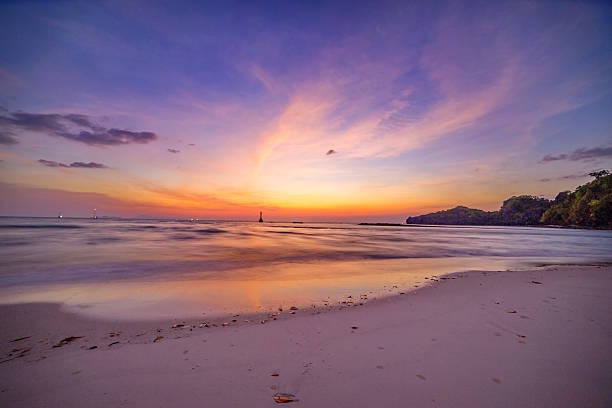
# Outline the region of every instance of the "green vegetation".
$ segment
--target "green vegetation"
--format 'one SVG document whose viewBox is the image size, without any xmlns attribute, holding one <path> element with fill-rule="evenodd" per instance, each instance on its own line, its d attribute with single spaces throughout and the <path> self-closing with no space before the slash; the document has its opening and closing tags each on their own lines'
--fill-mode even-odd
<svg viewBox="0 0 612 408">
<path fill-rule="evenodd" d="M 552 225 L 612 229 L 612 176 L 607 170 L 597 171 L 589 174 L 596 179 L 577 188 L 575 192 L 560 192 L 553 201 L 538 197 L 525 195 L 512 197 L 504 201 L 499 211 L 486 211 L 459 206 L 452 209 L 414 217 L 407 218 L 406 224 L 460 225 Z"/>
<path fill-rule="evenodd" d="M 548 199 L 533 196 L 523 195 L 521 196 L 512 197 L 504 202 L 499 212 L 500 216 L 500 224 L 505 225 L 536 225 L 540 223 L 540 220 L 545 211 L 550 207 L 551 203 Z"/>
<path fill-rule="evenodd" d="M 409 217 L 406 221 L 407 224 L 419 224 L 442 225 L 499 225 L 500 223 L 499 212 L 492 212 L 469 208 L 464 206 L 459 206 L 452 209 L 446 210 L 424 215 L 413 217 Z"/>
<path fill-rule="evenodd" d="M 612 229 L 612 175 L 607 171 L 603 171 L 591 173 L 595 180 L 577 188 L 575 192 L 565 192 L 559 193 L 555 199 L 553 204 L 542 214 L 541 223 L 551 225 L 580 226 L 584 227 Z"/>
</svg>

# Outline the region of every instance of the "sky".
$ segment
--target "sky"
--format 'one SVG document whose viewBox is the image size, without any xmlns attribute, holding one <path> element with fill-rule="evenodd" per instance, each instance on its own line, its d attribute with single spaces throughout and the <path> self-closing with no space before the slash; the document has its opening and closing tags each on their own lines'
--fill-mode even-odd
<svg viewBox="0 0 612 408">
<path fill-rule="evenodd" d="M 409 216 L 462 205 L 494 211 L 511 195 L 528 194 L 551 198 L 588 181 L 590 171 L 612 167 L 612 4 L 604 2 L 381 2 L 261 2 L 9 1 L 0 3 L 0 215 L 87 216 L 97 207 L 98 215 L 132 217 L 191 217 L 211 219 L 257 219 L 261 209 L 266 220 L 401 221 Z"/>
</svg>

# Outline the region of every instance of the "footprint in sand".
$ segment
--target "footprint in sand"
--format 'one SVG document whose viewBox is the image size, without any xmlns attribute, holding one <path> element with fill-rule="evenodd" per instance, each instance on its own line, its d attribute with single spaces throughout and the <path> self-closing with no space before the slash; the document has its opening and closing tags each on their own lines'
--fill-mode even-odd
<svg viewBox="0 0 612 408">
<path fill-rule="evenodd" d="M 426 377 L 425 376 L 420 374 L 416 374 L 416 377 L 420 379 L 425 381 L 426 379 Z"/>
<path fill-rule="evenodd" d="M 497 378 L 492 378 L 492 381 L 498 384 L 501 384 L 501 380 Z"/>
</svg>

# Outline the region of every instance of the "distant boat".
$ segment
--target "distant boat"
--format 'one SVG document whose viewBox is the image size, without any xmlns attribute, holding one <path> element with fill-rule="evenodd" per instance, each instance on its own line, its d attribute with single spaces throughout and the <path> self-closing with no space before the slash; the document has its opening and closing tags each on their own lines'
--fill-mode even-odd
<svg viewBox="0 0 612 408">
<path fill-rule="evenodd" d="M 259 220 L 260 223 L 263 223 L 262 211 L 260 211 L 260 215 Z"/>
</svg>

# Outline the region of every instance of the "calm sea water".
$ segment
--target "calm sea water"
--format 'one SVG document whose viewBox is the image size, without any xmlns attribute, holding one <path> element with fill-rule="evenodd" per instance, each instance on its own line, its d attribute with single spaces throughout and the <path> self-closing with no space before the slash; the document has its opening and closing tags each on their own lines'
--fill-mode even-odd
<svg viewBox="0 0 612 408">
<path fill-rule="evenodd" d="M 612 261 L 612 231 L 601 231 L 508 227 L 381 227 L 346 224 L 221 222 L 148 220 L 0 218 L 0 303 L 43 301 L 61 302 L 68 308 L 99 317 L 134 319 L 182 317 L 271 310 L 280 306 L 321 304 L 325 300 L 333 302 L 367 293 L 372 297 L 404 291 L 428 283 L 427 277 L 455 271 L 522 269 L 545 263 L 587 263 Z"/>
</svg>

